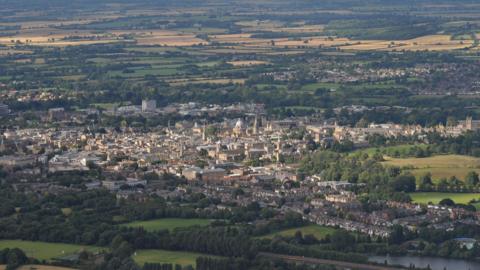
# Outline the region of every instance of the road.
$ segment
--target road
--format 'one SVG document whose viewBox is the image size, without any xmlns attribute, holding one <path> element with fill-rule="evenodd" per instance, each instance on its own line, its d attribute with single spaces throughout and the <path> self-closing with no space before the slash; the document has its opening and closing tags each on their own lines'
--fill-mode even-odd
<svg viewBox="0 0 480 270">
<path fill-rule="evenodd" d="M 405 270 L 405 268 L 392 267 L 386 266 L 373 265 L 356 263 L 347 262 L 331 260 L 319 259 L 306 257 L 296 256 L 268 253 L 261 252 L 259 255 L 261 256 L 280 259 L 288 261 L 301 262 L 301 263 L 312 264 L 334 265 L 339 267 L 343 267 L 348 269 L 365 270 Z"/>
</svg>

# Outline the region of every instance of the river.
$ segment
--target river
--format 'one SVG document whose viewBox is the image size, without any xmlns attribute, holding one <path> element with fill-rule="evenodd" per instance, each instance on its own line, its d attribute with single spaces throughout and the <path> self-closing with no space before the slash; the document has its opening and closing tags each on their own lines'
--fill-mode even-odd
<svg viewBox="0 0 480 270">
<path fill-rule="evenodd" d="M 454 259 L 449 259 L 433 257 L 404 256 L 388 256 L 370 256 L 369 261 L 383 264 L 386 260 L 389 265 L 397 265 L 401 266 L 408 267 L 413 264 L 416 268 L 425 268 L 429 265 L 432 270 L 476 270 L 480 269 L 480 263 L 478 262 Z"/>
</svg>

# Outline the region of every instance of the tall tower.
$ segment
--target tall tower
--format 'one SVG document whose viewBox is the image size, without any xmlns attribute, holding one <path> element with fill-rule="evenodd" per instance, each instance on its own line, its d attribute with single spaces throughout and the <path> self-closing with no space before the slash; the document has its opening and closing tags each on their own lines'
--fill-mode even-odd
<svg viewBox="0 0 480 270">
<path fill-rule="evenodd" d="M 280 163 L 281 149 L 281 144 L 280 137 L 278 137 L 276 144 L 276 149 L 275 153 L 276 155 L 276 159 L 277 163 Z"/>
<path fill-rule="evenodd" d="M 253 135 L 257 135 L 258 133 L 258 129 L 259 125 L 258 120 L 258 115 L 256 115 L 254 120 L 253 129 Z"/>
<path fill-rule="evenodd" d="M 205 141 L 206 141 L 206 125 L 204 122 L 202 132 L 202 140 Z"/>
<path fill-rule="evenodd" d="M 473 117 L 469 116 L 466 118 L 465 127 L 468 130 L 473 130 L 473 123 L 472 118 Z"/>
</svg>

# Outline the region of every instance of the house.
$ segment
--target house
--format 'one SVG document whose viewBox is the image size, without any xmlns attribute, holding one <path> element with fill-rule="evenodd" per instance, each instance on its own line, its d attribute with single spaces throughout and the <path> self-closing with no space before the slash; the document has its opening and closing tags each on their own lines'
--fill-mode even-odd
<svg viewBox="0 0 480 270">
<path fill-rule="evenodd" d="M 219 168 L 214 168 L 216 169 L 210 169 L 202 170 L 201 173 L 201 179 L 203 182 L 210 183 L 217 183 L 223 181 L 225 177 L 226 173 L 227 172 L 223 169 Z"/>
</svg>

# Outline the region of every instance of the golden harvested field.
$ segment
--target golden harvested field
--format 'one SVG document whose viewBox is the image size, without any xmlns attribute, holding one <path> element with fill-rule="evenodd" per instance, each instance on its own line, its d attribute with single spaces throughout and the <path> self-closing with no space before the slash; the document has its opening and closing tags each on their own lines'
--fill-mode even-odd
<svg viewBox="0 0 480 270">
<path fill-rule="evenodd" d="M 24 30 L 17 34 L 12 36 L 0 37 L 0 44 L 9 45 L 13 45 L 17 42 L 25 44 L 40 46 L 59 46 L 78 45 L 97 44 L 136 40 L 138 45 L 143 45 L 180 46 L 191 46 L 201 44 L 209 44 L 204 40 L 196 38 L 194 34 L 163 30 L 150 30 L 114 31 L 97 34 L 87 31 L 80 31 L 70 32 L 66 30 L 58 30 L 50 28 L 40 28 L 34 29 Z M 77 37 L 74 40 L 66 39 L 70 37 Z"/>
<path fill-rule="evenodd" d="M 473 40 L 452 40 L 450 35 L 429 35 L 426 36 L 408 40 L 392 41 L 383 41 L 379 40 L 375 41 L 359 41 L 355 44 L 341 47 L 342 49 L 349 50 L 377 50 L 390 51 L 397 50 L 418 51 L 422 51 L 426 50 L 431 51 L 436 51 L 453 50 L 467 48 L 473 44 Z"/>
<path fill-rule="evenodd" d="M 0 56 L 5 55 L 22 54 L 32 54 L 33 52 L 29 50 L 21 50 L 10 48 L 0 48 Z"/>
<path fill-rule="evenodd" d="M 416 176 L 421 176 L 428 172 L 432 173 L 432 178 L 436 180 L 443 178 L 448 178 L 452 176 L 455 176 L 460 179 L 464 179 L 466 175 L 469 171 L 475 171 L 480 174 L 480 158 L 457 155 L 442 155 L 425 158 L 395 158 L 385 157 L 386 161 L 382 164 L 403 167 L 411 167 L 410 171 Z"/>
<path fill-rule="evenodd" d="M 300 46 L 311 47 L 317 47 L 321 46 L 328 47 L 334 47 L 343 45 L 347 44 L 352 41 L 347 38 L 337 38 L 322 36 L 317 37 L 307 38 L 297 40 L 290 40 L 285 38 L 281 39 L 274 39 L 275 46 L 284 47 L 296 47 Z"/>
<path fill-rule="evenodd" d="M 233 65 L 234 66 L 247 66 L 262 65 L 267 64 L 269 63 L 265 61 L 251 60 L 244 60 L 240 61 L 231 61 L 226 63 Z"/>
<path fill-rule="evenodd" d="M 430 51 L 437 51 L 463 49 L 472 46 L 473 40 L 452 40 L 450 35 L 431 35 L 413 39 L 407 40 L 392 41 L 386 40 L 353 40 L 346 38 L 336 37 L 320 36 L 294 39 L 282 38 L 270 39 L 252 38 L 252 34 L 227 34 L 225 35 L 218 35 L 212 36 L 212 40 L 221 43 L 227 43 L 240 44 L 249 47 L 286 47 L 290 48 L 295 47 L 337 47 L 344 50 L 360 51 L 365 50 L 371 50 L 392 51 L 396 50 L 419 51 L 429 50 Z"/>
<path fill-rule="evenodd" d="M 313 47 L 324 46 L 329 47 L 342 45 L 346 45 L 350 40 L 346 38 L 338 38 L 323 36 L 314 37 L 310 38 L 296 39 L 294 40 L 286 38 L 266 39 L 256 38 L 252 38 L 250 34 L 228 34 L 224 35 L 217 35 L 210 37 L 215 41 L 221 43 L 226 43 L 241 44 L 248 47 L 296 47 L 300 46 Z M 274 44 L 271 44 L 273 40 Z"/>
<path fill-rule="evenodd" d="M 34 29 L 22 30 L 17 34 L 10 36 L 0 37 L 0 44 L 12 46 L 18 43 L 39 46 L 58 46 L 79 45 L 96 44 L 116 42 L 122 41 L 110 33 L 106 33 L 98 34 L 87 31 L 76 31 L 72 32 L 67 30 L 59 30 L 51 28 L 38 28 Z M 68 39 L 71 37 L 75 37 L 75 39 Z"/>
</svg>

